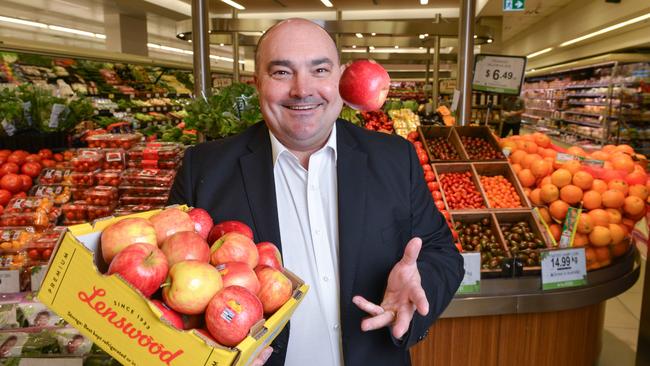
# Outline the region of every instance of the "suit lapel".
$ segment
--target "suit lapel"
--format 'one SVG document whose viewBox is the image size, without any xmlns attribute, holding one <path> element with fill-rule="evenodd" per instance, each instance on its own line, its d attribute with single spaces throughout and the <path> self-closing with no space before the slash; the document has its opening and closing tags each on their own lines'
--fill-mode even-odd
<svg viewBox="0 0 650 366">
<path fill-rule="evenodd" d="M 281 252 L 281 247 L 275 190 L 271 146 L 267 127 L 263 123 L 257 132 L 251 140 L 248 146 L 251 153 L 240 158 L 241 172 L 250 210 L 252 214 L 255 229 L 255 233 L 257 241 L 270 241 L 277 245 Z"/>
<path fill-rule="evenodd" d="M 363 238 L 365 223 L 367 167 L 367 154 L 355 149 L 356 143 L 348 131 L 349 126 L 344 125 L 349 122 L 337 122 L 337 170 L 339 225 L 339 263 L 341 315 L 349 313 L 348 309 L 351 305 L 352 291 L 357 269 Z"/>
</svg>

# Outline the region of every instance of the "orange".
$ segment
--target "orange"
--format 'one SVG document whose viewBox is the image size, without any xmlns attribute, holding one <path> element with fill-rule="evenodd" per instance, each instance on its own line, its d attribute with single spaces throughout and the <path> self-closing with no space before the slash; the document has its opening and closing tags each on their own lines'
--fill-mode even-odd
<svg viewBox="0 0 650 366">
<path fill-rule="evenodd" d="M 591 247 L 586 247 L 585 252 L 586 259 L 587 265 L 591 265 L 597 262 L 595 253 L 593 248 Z"/>
<path fill-rule="evenodd" d="M 621 191 L 614 189 L 610 189 L 602 194 L 602 205 L 607 208 L 619 208 L 624 205 L 625 195 Z"/>
<path fill-rule="evenodd" d="M 580 233 L 576 233 L 574 238 L 573 245 L 575 247 L 583 247 L 589 244 L 589 242 L 588 235 Z"/>
<path fill-rule="evenodd" d="M 561 200 L 557 200 L 553 202 L 552 202 L 549 207 L 549 211 L 552 217 L 556 220 L 560 222 L 564 220 L 566 216 L 569 206 L 567 203 Z"/>
<path fill-rule="evenodd" d="M 623 171 L 627 173 L 631 173 L 634 169 L 634 163 L 632 159 L 628 156 L 626 155 L 617 155 L 613 157 L 612 157 L 611 161 L 613 169 Z"/>
<path fill-rule="evenodd" d="M 641 213 L 645 213 L 645 201 L 638 197 L 634 196 L 629 196 L 624 199 L 624 204 L 623 209 L 626 215 L 634 217 L 641 214 Z"/>
<path fill-rule="evenodd" d="M 583 190 L 588 190 L 592 188 L 594 178 L 593 177 L 590 173 L 583 171 L 579 171 L 574 174 L 572 179 L 572 183 Z"/>
<path fill-rule="evenodd" d="M 595 151 L 590 155 L 591 159 L 606 161 L 609 160 L 610 156 L 609 154 L 603 151 Z"/>
<path fill-rule="evenodd" d="M 515 141 L 510 140 L 506 139 L 502 139 L 499 143 L 499 144 L 503 151 L 503 149 L 509 149 L 512 151 L 516 150 L 517 149 L 517 145 Z"/>
<path fill-rule="evenodd" d="M 613 257 L 619 257 L 623 255 L 628 251 L 629 245 L 627 242 L 622 242 L 620 243 L 612 246 L 611 249 L 611 253 Z"/>
<path fill-rule="evenodd" d="M 581 164 L 579 161 L 575 160 L 570 160 L 562 165 L 562 168 L 567 170 L 572 174 L 574 174 L 578 172 L 581 168 Z"/>
<path fill-rule="evenodd" d="M 616 245 L 617 244 L 621 243 L 624 239 L 626 234 L 625 230 L 619 225 L 617 224 L 609 224 L 609 229 L 611 236 L 612 240 L 612 244 Z"/>
<path fill-rule="evenodd" d="M 541 217 L 547 225 L 552 224 L 552 221 L 548 208 L 544 207 L 539 207 L 538 210 Z"/>
<path fill-rule="evenodd" d="M 633 172 L 628 174 L 625 178 L 626 182 L 630 185 L 640 184 L 644 184 L 647 180 L 647 175 L 645 171 L 639 165 L 635 165 L 635 169 Z"/>
<path fill-rule="evenodd" d="M 529 169 L 522 169 L 517 175 L 523 187 L 532 187 L 535 183 L 535 177 L 531 172 Z"/>
<path fill-rule="evenodd" d="M 610 262 L 610 252 L 609 247 L 605 246 L 603 247 L 594 247 L 594 250 L 596 258 L 600 266 L 600 267 L 608 265 Z"/>
<path fill-rule="evenodd" d="M 516 150 L 518 151 L 514 151 L 510 156 L 510 159 L 513 164 L 520 164 L 524 157 L 528 155 L 527 154 L 525 151 L 521 150 Z"/>
<path fill-rule="evenodd" d="M 626 144 L 622 144 L 617 146 L 616 146 L 615 150 L 618 152 L 622 152 L 632 155 L 630 154 L 634 154 L 634 149 L 630 146 Z"/>
<path fill-rule="evenodd" d="M 547 136 L 543 134 L 539 133 L 539 134 L 534 135 L 534 141 L 538 146 L 543 148 L 547 148 L 550 146 L 551 142 L 550 138 Z"/>
<path fill-rule="evenodd" d="M 547 184 L 543 186 L 542 185 L 540 192 L 540 196 L 541 200 L 545 203 L 551 203 L 559 199 L 560 192 L 559 190 L 555 185 L 551 184 Z"/>
<path fill-rule="evenodd" d="M 612 237 L 609 228 L 604 226 L 595 226 L 589 235 L 589 239 L 591 244 L 595 246 L 606 246 L 610 244 L 612 240 Z"/>
<path fill-rule="evenodd" d="M 645 201 L 648 197 L 649 196 L 649 192 L 646 186 L 641 184 L 635 184 L 629 187 L 629 195 L 638 197 Z"/>
<path fill-rule="evenodd" d="M 612 224 L 618 224 L 622 222 L 622 215 L 620 211 L 621 210 L 610 208 L 604 210 L 608 213 L 609 217 L 609 223 Z"/>
<path fill-rule="evenodd" d="M 531 188 L 526 187 L 522 189 L 524 190 L 523 191 L 526 196 L 529 197 L 532 191 L 531 192 Z"/>
<path fill-rule="evenodd" d="M 582 198 L 583 203 L 583 207 L 588 210 L 596 209 L 601 207 L 602 200 L 601 198 L 601 194 L 594 190 L 590 190 L 590 191 L 585 192 Z"/>
<path fill-rule="evenodd" d="M 538 187 L 542 187 L 547 184 L 552 184 L 552 181 L 550 176 L 547 176 L 542 179 L 538 185 Z"/>
<path fill-rule="evenodd" d="M 551 181 L 556 187 L 561 188 L 571 183 L 572 177 L 572 175 L 568 170 L 561 168 L 551 174 Z"/>
<path fill-rule="evenodd" d="M 604 226 L 608 226 L 609 224 L 609 216 L 608 212 L 602 209 L 596 209 L 589 211 L 588 214 L 591 218 L 591 220 L 594 225 Z"/>
<path fill-rule="evenodd" d="M 536 154 L 529 154 L 525 157 L 524 157 L 520 164 L 521 164 L 524 169 L 530 169 L 532 165 L 534 162 L 543 160 L 543 159 L 540 155 Z"/>
<path fill-rule="evenodd" d="M 552 166 L 548 164 L 549 163 L 545 160 L 541 159 L 542 160 L 537 160 L 532 163 L 530 167 L 530 169 L 533 175 L 537 178 L 542 178 L 546 176 L 551 172 L 552 168 Z"/>
<path fill-rule="evenodd" d="M 567 149 L 567 154 L 579 156 L 586 157 L 587 154 L 585 152 L 582 148 L 576 146 L 572 146 Z"/>
<path fill-rule="evenodd" d="M 554 161 L 557 155 L 557 151 L 556 151 L 552 149 L 549 148 L 545 149 L 541 152 L 538 151 L 539 154 L 545 158 L 550 158 Z"/>
<path fill-rule="evenodd" d="M 554 223 L 554 224 L 549 225 L 549 230 L 551 234 L 556 241 L 559 241 L 561 236 L 561 229 L 560 225 Z"/>
<path fill-rule="evenodd" d="M 515 174 L 517 174 L 523 169 L 520 164 L 514 163 L 516 164 L 512 164 L 511 166 Z"/>
<path fill-rule="evenodd" d="M 532 190 L 529 197 L 532 204 L 536 206 L 540 206 L 544 203 L 541 199 L 540 194 L 541 189 L 539 188 L 535 188 L 537 189 Z"/>
<path fill-rule="evenodd" d="M 609 144 L 604 146 L 603 145 L 602 151 L 608 153 L 612 153 L 616 151 L 616 146 L 614 145 Z"/>
<path fill-rule="evenodd" d="M 592 189 L 602 194 L 603 193 L 608 189 L 608 186 L 606 182 L 600 179 L 594 179 L 593 183 L 592 184 Z"/>
<path fill-rule="evenodd" d="M 610 190 L 613 189 L 618 190 L 624 194 L 625 195 L 627 195 L 629 191 L 629 185 L 624 180 L 620 179 L 613 179 L 608 183 L 608 187 Z"/>
<path fill-rule="evenodd" d="M 570 184 L 561 188 L 560 193 L 560 199 L 561 199 L 570 205 L 574 205 L 578 203 L 582 200 L 583 196 L 583 191 L 578 187 L 574 185 Z"/>
<path fill-rule="evenodd" d="M 635 221 L 629 218 L 625 217 L 622 220 L 622 224 L 626 227 L 629 232 L 630 232 L 633 230 L 636 223 Z"/>
<path fill-rule="evenodd" d="M 533 154 L 537 152 L 538 148 L 537 144 L 531 141 L 525 141 L 522 146 L 523 150 L 530 154 Z"/>
<path fill-rule="evenodd" d="M 588 234 L 592 231 L 594 226 L 591 220 L 591 218 L 588 214 L 582 213 L 579 217 L 577 227 L 577 232 L 583 234 Z"/>
</svg>

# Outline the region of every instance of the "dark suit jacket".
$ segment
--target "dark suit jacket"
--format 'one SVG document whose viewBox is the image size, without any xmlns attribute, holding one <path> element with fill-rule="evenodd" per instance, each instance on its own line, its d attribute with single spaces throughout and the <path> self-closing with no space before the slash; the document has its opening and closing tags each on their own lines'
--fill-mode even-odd
<svg viewBox="0 0 650 366">
<path fill-rule="evenodd" d="M 395 366 L 411 364 L 407 348 L 425 337 L 430 326 L 451 300 L 463 276 L 462 258 L 452 243 L 451 234 L 442 215 L 436 210 L 423 178 L 423 173 L 412 145 L 402 138 L 364 130 L 344 120 L 337 120 L 337 170 L 339 226 L 340 313 L 342 328 L 342 348 L 345 365 L 378 365 Z M 170 203 L 181 203 L 206 209 L 215 221 L 240 220 L 252 227 L 256 242 L 271 241 L 281 247 L 273 173 L 271 145 L 267 127 L 264 123 L 258 123 L 241 134 L 232 138 L 200 144 L 187 150 L 170 195 Z M 408 332 L 402 341 L 393 340 L 387 328 L 364 333 L 360 329 L 361 320 L 368 315 L 352 304 L 351 298 L 357 294 L 379 304 L 382 300 L 389 272 L 402 257 L 405 244 L 414 236 L 422 237 L 423 245 L 418 261 L 423 286 L 430 304 L 428 316 L 415 315 Z M 274 353 L 266 365 L 283 365 L 288 339 L 288 326 L 273 343 Z"/>
</svg>

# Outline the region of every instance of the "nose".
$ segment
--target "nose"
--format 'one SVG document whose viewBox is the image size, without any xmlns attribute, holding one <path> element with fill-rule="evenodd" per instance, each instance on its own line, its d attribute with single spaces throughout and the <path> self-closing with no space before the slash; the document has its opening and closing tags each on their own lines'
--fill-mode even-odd
<svg viewBox="0 0 650 366">
<path fill-rule="evenodd" d="M 299 98 L 301 99 L 311 95 L 312 93 L 312 87 L 310 84 L 309 75 L 300 72 L 295 74 L 291 87 L 290 93 L 292 98 Z"/>
</svg>

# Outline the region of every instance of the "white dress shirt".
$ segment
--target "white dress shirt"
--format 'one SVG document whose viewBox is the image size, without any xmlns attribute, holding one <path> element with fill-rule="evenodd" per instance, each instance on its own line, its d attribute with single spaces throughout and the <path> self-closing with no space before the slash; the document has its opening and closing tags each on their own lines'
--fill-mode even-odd
<svg viewBox="0 0 650 366">
<path fill-rule="evenodd" d="M 283 261 L 285 266 L 311 286 L 310 290 L 291 318 L 291 326 L 285 366 L 338 366 L 342 364 L 339 301 L 338 250 L 338 216 L 336 156 L 336 125 L 334 125 L 330 136 L 325 146 L 311 155 L 309 159 L 308 170 L 304 169 L 297 158 L 270 132 L 273 161 L 275 187 Z"/>
</svg>

